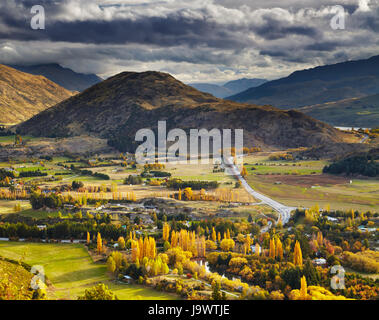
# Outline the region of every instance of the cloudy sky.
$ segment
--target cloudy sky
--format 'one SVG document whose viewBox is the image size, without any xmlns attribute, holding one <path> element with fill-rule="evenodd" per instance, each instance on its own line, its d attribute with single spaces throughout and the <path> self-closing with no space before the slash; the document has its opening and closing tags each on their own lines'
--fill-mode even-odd
<svg viewBox="0 0 379 320">
<path fill-rule="evenodd" d="M 245 77 L 274 79 L 288 74 L 295 70 L 349 60 L 366 58 L 379 54 L 379 0 L 263 0 L 52 0 L 0 0 L 0 63 L 15 64 L 59 63 L 78 72 L 95 73 L 105 78 L 122 71 L 134 71 L 155 70 L 168 72 L 185 82 L 220 82 Z M 46 21 L 45 30 L 34 30 L 29 26 L 33 16 L 31 9 L 33 5 L 41 5 L 45 8 Z M 334 30 L 330 24 L 335 14 L 334 5 L 342 5 L 345 11 L 345 30 Z"/>
</svg>

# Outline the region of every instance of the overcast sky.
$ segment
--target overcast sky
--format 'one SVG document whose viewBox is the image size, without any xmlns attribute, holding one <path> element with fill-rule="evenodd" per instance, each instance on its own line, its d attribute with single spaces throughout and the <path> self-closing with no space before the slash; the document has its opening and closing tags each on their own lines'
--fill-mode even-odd
<svg viewBox="0 0 379 320">
<path fill-rule="evenodd" d="M 0 63 L 15 64 L 59 63 L 78 72 L 95 73 L 105 78 L 122 71 L 137 71 L 154 70 L 168 72 L 184 82 L 221 82 L 244 77 L 272 79 L 287 75 L 296 70 L 348 60 L 367 58 L 379 54 L 379 0 L 303 0 L 297 1 L 271 0 L 63 0 L 0 0 Z M 29 26 L 33 15 L 30 11 L 33 5 L 41 5 L 45 8 L 46 20 L 45 30 L 34 30 Z M 334 5 L 342 5 L 346 11 L 345 30 L 333 30 L 330 25 Z"/>
</svg>

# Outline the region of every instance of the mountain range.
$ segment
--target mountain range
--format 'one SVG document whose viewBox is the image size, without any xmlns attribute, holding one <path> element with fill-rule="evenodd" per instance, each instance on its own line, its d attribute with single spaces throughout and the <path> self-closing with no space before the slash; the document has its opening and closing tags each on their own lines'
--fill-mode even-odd
<svg viewBox="0 0 379 320">
<path fill-rule="evenodd" d="M 35 75 L 41 75 L 63 87 L 71 91 L 83 91 L 88 88 L 97 83 L 101 82 L 103 79 L 94 74 L 88 74 L 78 73 L 68 68 L 65 68 L 59 65 L 60 64 L 44 64 L 27 66 L 15 65 L 11 65 L 11 67 L 20 71 Z"/>
<path fill-rule="evenodd" d="M 28 119 L 34 115 L 72 96 L 74 93 L 64 88 L 42 76 L 33 75 L 19 71 L 7 66 L 0 64 L 0 124 L 14 124 Z"/>
<path fill-rule="evenodd" d="M 237 94 L 246 90 L 253 87 L 256 87 L 268 81 L 264 79 L 253 78 L 253 79 L 242 78 L 237 80 L 230 81 L 222 85 L 209 83 L 193 83 L 189 85 L 203 92 L 209 93 L 216 97 L 220 98 L 224 98 L 228 96 Z"/>
<path fill-rule="evenodd" d="M 135 133 L 142 128 L 149 128 L 156 130 L 158 120 L 167 120 L 167 130 L 174 128 L 180 128 L 187 131 L 193 128 L 244 129 L 244 144 L 248 146 L 256 146 L 278 148 L 299 147 L 346 142 L 351 136 L 297 111 L 287 111 L 268 106 L 245 104 L 219 99 L 209 94 L 201 92 L 177 80 L 169 74 L 150 71 L 141 73 L 131 72 L 123 72 L 91 87 L 85 91 L 62 102 L 40 113 L 22 124 L 18 125 L 16 129 L 18 133 L 49 137 L 66 137 L 82 135 L 90 135 L 107 139 L 111 145 L 122 151 L 135 151 Z"/>
<path fill-rule="evenodd" d="M 254 103 L 262 105 L 268 104 L 283 109 L 289 109 L 321 104 L 353 98 L 359 98 L 379 93 L 379 56 L 375 56 L 365 60 L 349 61 L 331 65 L 321 66 L 305 70 L 297 71 L 284 78 L 267 82 L 257 87 L 248 89 L 238 94 L 227 97 L 227 99 L 238 102 L 243 102 Z"/>
</svg>

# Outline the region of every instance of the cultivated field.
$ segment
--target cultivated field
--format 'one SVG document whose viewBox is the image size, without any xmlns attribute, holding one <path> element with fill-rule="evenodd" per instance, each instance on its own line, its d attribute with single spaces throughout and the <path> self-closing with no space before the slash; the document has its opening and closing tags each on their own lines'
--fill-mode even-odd
<svg viewBox="0 0 379 320">
<path fill-rule="evenodd" d="M 263 193 L 268 196 L 289 206 L 310 207 L 317 203 L 322 207 L 330 203 L 331 209 L 343 209 L 347 210 L 352 209 L 367 211 L 379 211 L 379 181 L 375 179 L 361 178 L 350 178 L 339 176 L 322 174 L 322 168 L 328 163 L 324 161 L 270 161 L 267 155 L 263 157 L 248 157 L 244 160 L 249 174 L 247 178 L 248 183 L 256 190 Z"/>
</svg>

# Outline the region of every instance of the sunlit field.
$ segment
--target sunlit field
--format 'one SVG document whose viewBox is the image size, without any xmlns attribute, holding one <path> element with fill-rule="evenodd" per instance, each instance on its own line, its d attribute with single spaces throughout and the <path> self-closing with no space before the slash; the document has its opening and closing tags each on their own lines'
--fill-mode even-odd
<svg viewBox="0 0 379 320">
<path fill-rule="evenodd" d="M 52 244 L 9 242 L 0 241 L 0 256 L 15 260 L 20 260 L 30 265 L 39 265 L 43 266 L 48 280 L 48 297 L 51 299 L 74 299 L 83 294 L 85 289 L 91 287 L 100 282 L 107 284 L 116 294 L 119 299 L 127 299 L 134 300 L 143 299 L 147 300 L 151 299 L 158 300 L 175 299 L 176 297 L 172 295 L 162 293 L 142 286 L 117 283 L 111 281 L 106 272 L 106 264 L 94 263 L 84 247 L 78 244 Z"/>
</svg>

